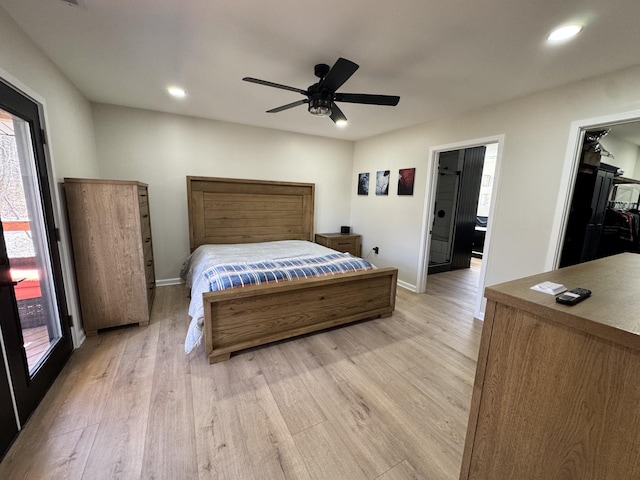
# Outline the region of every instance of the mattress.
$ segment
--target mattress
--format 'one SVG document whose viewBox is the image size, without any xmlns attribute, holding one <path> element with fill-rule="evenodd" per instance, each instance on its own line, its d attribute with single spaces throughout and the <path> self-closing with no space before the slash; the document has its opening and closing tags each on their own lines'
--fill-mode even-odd
<svg viewBox="0 0 640 480">
<path fill-rule="evenodd" d="M 203 335 L 204 313 L 202 295 L 212 290 L 212 272 L 217 269 L 225 271 L 229 268 L 217 268 L 223 265 L 236 264 L 242 265 L 266 262 L 274 262 L 281 264 L 291 261 L 306 259 L 315 261 L 320 257 L 330 256 L 336 254 L 335 250 L 308 241 L 292 240 L 239 244 L 204 245 L 197 248 L 187 259 L 183 265 L 181 276 L 191 290 L 191 298 L 189 308 L 190 323 L 185 341 L 185 352 L 189 353 L 201 343 Z M 367 261 L 361 261 L 367 264 L 372 267 Z"/>
</svg>

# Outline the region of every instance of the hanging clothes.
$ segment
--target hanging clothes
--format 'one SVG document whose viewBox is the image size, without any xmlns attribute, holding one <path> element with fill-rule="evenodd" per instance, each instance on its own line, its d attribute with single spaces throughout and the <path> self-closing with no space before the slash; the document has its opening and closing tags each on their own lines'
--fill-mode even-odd
<svg viewBox="0 0 640 480">
<path fill-rule="evenodd" d="M 607 208 L 604 219 L 603 228 L 599 249 L 599 256 L 608 256 L 624 252 L 640 252 L 640 213 L 637 209 L 629 210 L 621 210 L 613 208 Z"/>
</svg>

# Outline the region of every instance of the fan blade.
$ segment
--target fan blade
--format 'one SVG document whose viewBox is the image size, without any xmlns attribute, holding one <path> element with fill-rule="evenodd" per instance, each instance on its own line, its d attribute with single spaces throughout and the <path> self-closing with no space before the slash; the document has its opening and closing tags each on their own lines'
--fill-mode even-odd
<svg viewBox="0 0 640 480">
<path fill-rule="evenodd" d="M 309 99 L 303 99 L 305 100 L 301 100 L 288 104 L 266 111 L 266 113 L 275 113 L 279 112 L 307 103 L 309 103 Z"/>
<path fill-rule="evenodd" d="M 334 96 L 334 101 L 376 105 L 395 106 L 398 104 L 400 97 L 396 96 L 365 94 L 336 93 Z"/>
<path fill-rule="evenodd" d="M 332 92 L 334 92 L 348 80 L 360 66 L 344 58 L 339 58 L 327 74 L 324 79 L 320 82 L 319 87 L 328 89 Z"/>
<path fill-rule="evenodd" d="M 249 77 L 245 77 L 241 80 L 245 81 L 258 84 L 272 87 L 291 91 L 295 92 L 300 93 L 306 96 L 307 92 L 303 90 L 297 88 L 279 84 L 254 78 Z"/>
<path fill-rule="evenodd" d="M 347 119 L 343 113 L 335 103 L 333 103 L 331 108 L 332 112 L 330 116 L 331 120 L 333 120 L 335 124 L 336 123 L 341 120 L 345 121 L 346 123 Z"/>
</svg>

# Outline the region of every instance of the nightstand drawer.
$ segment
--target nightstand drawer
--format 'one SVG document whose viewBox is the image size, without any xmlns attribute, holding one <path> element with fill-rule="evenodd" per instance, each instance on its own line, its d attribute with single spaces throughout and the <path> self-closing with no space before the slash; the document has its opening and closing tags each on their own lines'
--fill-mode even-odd
<svg viewBox="0 0 640 480">
<path fill-rule="evenodd" d="M 319 244 L 338 251 L 349 253 L 355 256 L 360 256 L 361 246 L 361 235 L 353 234 L 329 233 L 321 233 L 315 235 L 315 242 Z"/>
<path fill-rule="evenodd" d="M 357 242 L 355 238 L 351 238 L 347 239 L 338 239 L 332 242 L 331 247 L 336 250 L 346 252 L 355 252 L 357 246 Z"/>
</svg>

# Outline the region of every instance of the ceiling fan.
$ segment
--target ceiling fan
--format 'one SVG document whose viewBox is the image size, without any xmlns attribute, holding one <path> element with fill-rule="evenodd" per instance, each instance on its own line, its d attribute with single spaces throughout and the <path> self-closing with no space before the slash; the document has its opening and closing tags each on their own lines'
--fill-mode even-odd
<svg viewBox="0 0 640 480">
<path fill-rule="evenodd" d="M 309 113 L 316 116 L 328 116 L 338 125 L 345 125 L 347 120 L 345 116 L 335 102 L 357 103 L 362 104 L 395 106 L 399 103 L 400 96 L 364 94 L 340 93 L 336 92 L 355 72 L 360 67 L 355 63 L 340 57 L 333 66 L 322 64 L 315 65 L 314 73 L 321 80 L 304 90 L 259 79 L 248 77 L 243 78 L 244 81 L 300 93 L 307 98 L 269 110 L 265 113 L 277 113 L 300 105 L 307 104 Z"/>
</svg>

